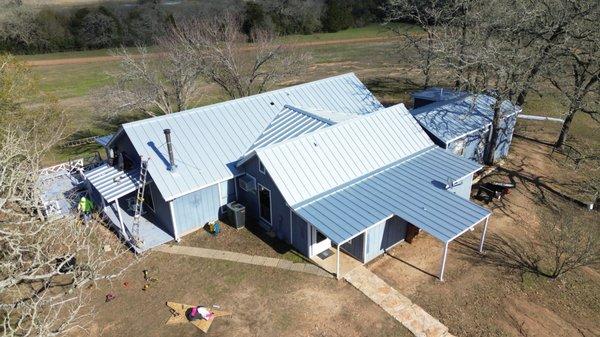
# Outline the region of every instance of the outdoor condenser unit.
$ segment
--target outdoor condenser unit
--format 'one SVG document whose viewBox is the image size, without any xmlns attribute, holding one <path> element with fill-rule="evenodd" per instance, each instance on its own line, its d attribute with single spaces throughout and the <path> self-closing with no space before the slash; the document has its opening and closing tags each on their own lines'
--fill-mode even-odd
<svg viewBox="0 0 600 337">
<path fill-rule="evenodd" d="M 237 202 L 232 202 L 227 204 L 227 215 L 228 223 L 233 226 L 237 229 L 243 228 L 245 225 L 245 206 Z"/>
</svg>

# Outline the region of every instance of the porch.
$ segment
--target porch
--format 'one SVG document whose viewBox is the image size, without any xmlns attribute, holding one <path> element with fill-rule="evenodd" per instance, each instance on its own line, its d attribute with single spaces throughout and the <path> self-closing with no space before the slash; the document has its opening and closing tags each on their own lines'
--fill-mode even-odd
<svg viewBox="0 0 600 337">
<path fill-rule="evenodd" d="M 146 204 L 139 220 L 139 244 L 133 244 L 133 226 L 134 212 L 130 205 L 132 203 L 131 198 L 135 198 L 135 193 L 121 198 L 116 201 L 109 204 L 103 209 L 104 213 L 110 222 L 122 237 L 125 242 L 127 242 L 136 253 L 141 253 L 165 243 L 174 240 L 172 236 L 161 228 L 162 225 L 152 210 L 150 210 Z"/>
<path fill-rule="evenodd" d="M 334 274 L 340 278 L 347 274 L 356 268 L 361 266 L 364 264 L 342 250 L 338 250 L 337 247 L 329 248 L 329 253 L 327 257 L 321 257 L 323 253 L 315 255 L 311 258 L 311 261 L 328 272 Z M 339 270 L 337 269 L 339 265 Z"/>
</svg>

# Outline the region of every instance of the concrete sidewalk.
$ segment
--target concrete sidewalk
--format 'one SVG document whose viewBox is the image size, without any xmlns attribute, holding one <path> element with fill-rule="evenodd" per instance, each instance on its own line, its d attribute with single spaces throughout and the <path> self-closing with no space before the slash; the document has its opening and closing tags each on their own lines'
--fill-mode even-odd
<svg viewBox="0 0 600 337">
<path fill-rule="evenodd" d="M 448 328 L 417 305 L 390 286 L 384 281 L 365 267 L 361 265 L 343 276 L 347 281 L 377 304 L 412 332 L 415 336 L 422 337 L 454 337 L 448 332 Z"/>
<path fill-rule="evenodd" d="M 196 247 L 172 245 L 162 245 L 152 250 L 166 253 L 212 259 L 229 261 L 276 268 L 306 273 L 329 278 L 334 278 L 331 274 L 316 265 L 307 263 L 294 263 L 288 260 L 245 254 L 227 251 L 216 250 Z"/>
</svg>

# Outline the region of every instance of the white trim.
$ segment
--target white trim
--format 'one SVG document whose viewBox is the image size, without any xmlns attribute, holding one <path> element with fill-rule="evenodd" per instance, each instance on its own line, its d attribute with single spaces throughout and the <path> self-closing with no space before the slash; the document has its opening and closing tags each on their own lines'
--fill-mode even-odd
<svg viewBox="0 0 600 337">
<path fill-rule="evenodd" d="M 119 204 L 118 199 L 114 202 L 117 209 L 117 213 L 120 224 L 120 226 L 123 236 L 127 235 L 126 234 L 124 223 L 121 212 L 121 209 Z"/>
<path fill-rule="evenodd" d="M 332 243 L 331 239 L 324 234 L 311 224 L 310 237 L 309 236 L 310 247 L 309 258 L 311 258 L 316 255 L 332 247 Z M 320 242 L 316 242 L 318 236 L 317 232 L 321 233 L 326 239 Z M 326 246 L 328 247 L 323 249 L 322 250 L 321 248 L 319 252 L 315 253 L 315 251 L 314 247 L 316 244 L 318 249 L 322 247 L 319 245 Z M 338 248 L 344 243 L 337 244 Z M 347 240 L 343 242 L 348 242 L 348 240 Z"/>
<path fill-rule="evenodd" d="M 489 214 L 484 217 L 480 219 L 472 225 L 468 227 L 447 241 L 448 242 L 454 241 L 454 240 L 462 235 L 473 228 L 477 225 L 481 223 L 484 219 L 488 218 L 492 215 L 490 214 Z"/>
<path fill-rule="evenodd" d="M 292 210 L 288 205 L 288 207 L 290 211 L 290 216 L 289 218 L 290 222 L 289 226 L 290 234 L 290 245 L 293 246 L 293 227 L 292 222 L 293 224 L 293 217 Z"/>
<path fill-rule="evenodd" d="M 336 277 L 339 281 L 340 277 L 340 248 L 341 244 L 338 244 L 337 247 L 337 253 L 336 270 Z"/>
<path fill-rule="evenodd" d="M 173 204 L 174 200 L 170 200 L 172 201 L 168 201 L 169 207 L 170 210 L 172 223 L 174 236 L 176 241 L 179 241 L 180 239 L 178 232 L 176 220 L 174 207 Z"/>
<path fill-rule="evenodd" d="M 368 231 L 366 231 L 364 232 L 363 243 L 363 257 L 361 262 L 366 263 L 367 259 L 367 255 L 368 237 Z"/>
<path fill-rule="evenodd" d="M 258 171 L 263 174 L 266 175 L 266 170 L 264 166 L 260 160 L 261 159 L 257 160 L 258 164 Z M 262 167 L 262 171 L 261 169 Z"/>
<path fill-rule="evenodd" d="M 449 243 L 447 241 L 444 246 L 441 264 L 439 276 L 439 280 L 442 282 L 444 281 L 443 278 L 446 262 L 447 258 L 448 248 Z"/>
<path fill-rule="evenodd" d="M 258 210 L 259 220 L 261 220 L 269 224 L 270 227 L 272 227 L 272 222 L 273 218 L 272 213 L 272 195 L 271 190 L 262 185 L 263 184 L 257 183 L 258 186 L 256 190 L 257 192 L 258 206 Z M 265 190 L 269 192 L 269 211 L 270 221 L 268 221 L 261 216 L 261 211 L 262 205 L 261 207 L 260 189 L 261 187 Z"/>
<path fill-rule="evenodd" d="M 487 230 L 489 218 L 489 215 L 486 219 L 484 226 L 483 232 L 481 238 L 481 240 L 479 248 L 479 252 L 482 253 L 483 251 L 484 242 Z"/>
</svg>

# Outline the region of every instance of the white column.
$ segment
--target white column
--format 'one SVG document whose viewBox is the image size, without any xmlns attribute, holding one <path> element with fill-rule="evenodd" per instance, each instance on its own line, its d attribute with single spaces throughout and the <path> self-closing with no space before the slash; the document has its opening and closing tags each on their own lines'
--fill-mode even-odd
<svg viewBox="0 0 600 337">
<path fill-rule="evenodd" d="M 180 240 L 180 239 L 177 228 L 176 221 L 175 213 L 173 204 L 174 200 L 172 200 L 168 202 L 171 215 L 171 218 L 173 227 L 173 231 L 175 239 L 178 243 Z"/>
<path fill-rule="evenodd" d="M 117 210 L 117 213 L 120 224 L 121 230 L 124 237 L 126 234 L 124 223 L 121 212 L 121 209 L 118 200 L 118 198 L 114 203 Z"/>
<path fill-rule="evenodd" d="M 443 254 L 440 271 L 439 278 L 439 280 L 443 282 L 443 278 L 444 272 L 447 256 L 448 247 L 449 243 L 447 241 L 444 246 Z"/>
<path fill-rule="evenodd" d="M 338 244 L 337 247 L 337 254 L 336 271 L 336 277 L 339 281 L 340 277 L 340 245 L 342 244 Z"/>
<path fill-rule="evenodd" d="M 489 216 L 488 216 L 485 221 L 483 232 L 481 238 L 479 249 L 479 252 L 482 253 L 483 251 L 484 242 L 487 230 L 489 218 Z"/>
</svg>

